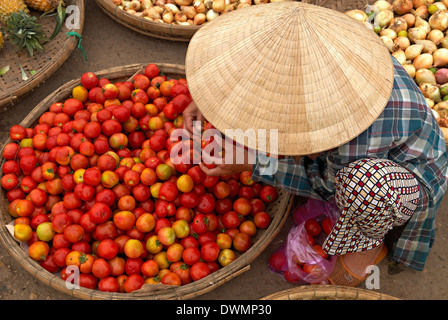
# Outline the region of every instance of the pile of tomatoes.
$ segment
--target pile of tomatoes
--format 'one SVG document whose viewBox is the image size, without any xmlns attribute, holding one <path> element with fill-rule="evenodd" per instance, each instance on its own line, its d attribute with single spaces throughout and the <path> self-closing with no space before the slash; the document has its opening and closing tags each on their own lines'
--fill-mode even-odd
<svg viewBox="0 0 448 320">
<path fill-rule="evenodd" d="M 275 272 L 281 273 L 285 280 L 292 283 L 298 283 L 303 280 L 301 276 L 302 274 L 305 278 L 308 273 L 316 277 L 320 277 L 322 269 L 320 264 L 307 261 L 302 261 L 297 257 L 289 257 L 294 263 L 294 270 L 290 270 L 287 259 L 288 259 L 284 245 L 272 254 L 269 259 L 269 267 Z M 324 217 L 321 219 L 310 218 L 303 222 L 303 241 L 305 241 L 303 248 L 307 247 L 309 251 L 325 260 L 329 260 L 329 256 L 322 248 L 322 244 L 325 239 L 331 232 L 333 228 L 333 223 L 330 218 Z"/>
<path fill-rule="evenodd" d="M 1 185 L 5 190 L 9 201 L 8 212 L 14 219 L 14 238 L 27 243 L 29 256 L 51 273 L 60 272 L 60 278 L 68 280 L 74 267 L 79 271 L 78 284 L 83 287 L 111 292 L 130 292 L 140 289 L 143 284 L 185 285 L 198 280 L 226 266 L 251 247 L 257 230 L 268 228 L 272 218 L 266 211 L 266 205 L 277 199 L 277 189 L 254 182 L 249 171 L 223 176 L 208 176 L 195 162 L 174 164 L 170 154 L 171 148 L 182 142 L 172 135 L 173 130 L 183 127 L 182 112 L 191 101 L 186 79 L 168 79 L 155 64 L 150 64 L 130 81 L 113 82 L 89 72 L 82 75 L 81 84 L 73 89 L 71 97 L 62 102 L 55 103 L 40 116 L 38 124 L 30 129 L 17 124 L 10 128 L 9 136 L 14 141 L 4 146 Z"/>
</svg>

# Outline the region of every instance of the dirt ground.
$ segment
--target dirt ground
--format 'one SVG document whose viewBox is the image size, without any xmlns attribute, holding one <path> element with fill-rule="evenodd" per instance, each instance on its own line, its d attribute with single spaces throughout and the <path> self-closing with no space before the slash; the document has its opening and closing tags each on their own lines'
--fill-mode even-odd
<svg viewBox="0 0 448 320">
<path fill-rule="evenodd" d="M 138 63 L 163 62 L 168 63 L 183 64 L 188 44 L 183 42 L 173 42 L 144 36 L 132 31 L 113 21 L 100 10 L 93 0 L 86 0 L 86 19 L 82 36 L 82 44 L 88 56 L 88 61 L 84 62 L 80 51 L 76 50 L 56 73 L 43 84 L 22 100 L 12 109 L 0 114 L 0 138 L 5 141 L 6 133 L 12 125 L 18 123 L 43 99 L 66 82 L 78 78 L 86 71 L 97 71 L 116 66 Z M 441 205 L 436 223 L 437 237 L 424 271 L 420 272 L 401 266 L 401 272 L 394 274 L 388 272 L 388 258 L 380 262 L 380 287 L 377 291 L 408 300 L 444 300 L 448 298 L 448 252 L 447 248 L 448 226 L 448 195 Z M 267 266 L 267 259 L 284 241 L 291 225 L 290 218 L 275 239 L 271 243 L 251 264 L 250 269 L 232 280 L 208 293 L 198 297 L 197 300 L 246 300 L 258 299 L 276 292 L 294 287 L 275 274 L 270 273 Z M 37 280 L 19 265 L 0 241 L 0 300 L 69 300 L 74 298 L 65 294 L 58 292 Z"/>
</svg>

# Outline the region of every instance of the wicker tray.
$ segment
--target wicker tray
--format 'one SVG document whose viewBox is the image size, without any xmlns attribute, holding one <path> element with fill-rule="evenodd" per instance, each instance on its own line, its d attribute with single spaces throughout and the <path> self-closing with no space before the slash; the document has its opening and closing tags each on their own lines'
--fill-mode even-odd
<svg viewBox="0 0 448 320">
<path fill-rule="evenodd" d="M 95 0 L 98 6 L 110 17 L 114 20 L 130 29 L 145 35 L 167 40 L 188 42 L 200 27 L 201 26 L 183 26 L 150 21 L 149 20 L 132 15 L 119 8 L 110 0 Z"/>
<path fill-rule="evenodd" d="M 74 31 L 81 35 L 83 28 L 85 15 L 84 0 L 65 0 L 66 5 L 76 5 L 79 9 L 80 16 L 79 25 L 79 29 L 69 30 L 64 23 L 58 35 L 51 41 L 44 45 L 45 52 L 35 52 L 34 56 L 30 57 L 26 54 L 19 54 L 15 51 L 15 47 L 6 38 L 4 47 L 0 54 L 0 68 L 10 65 L 10 69 L 6 74 L 0 77 L 0 113 L 15 105 L 18 101 L 47 79 L 66 61 L 78 44 L 78 38 L 73 36 L 67 37 L 66 32 Z M 32 14 L 36 16 L 42 25 L 46 35 L 50 37 L 54 29 L 56 22 L 56 17 L 53 16 L 40 18 L 40 13 L 33 12 Z M 27 74 L 29 80 L 23 81 L 20 66 L 21 65 Z M 33 70 L 37 72 L 33 75 L 29 74 Z"/>
<path fill-rule="evenodd" d="M 169 287 L 152 291 L 135 291 L 131 293 L 108 293 L 85 288 L 75 289 L 67 289 L 64 281 L 58 275 L 50 273 L 44 269 L 25 252 L 14 239 L 6 227 L 13 219 L 7 212 L 8 203 L 5 191 L 0 187 L 0 238 L 11 255 L 21 266 L 35 277 L 47 285 L 64 293 L 82 299 L 142 299 L 152 300 L 159 299 L 190 299 L 206 293 L 227 282 L 244 272 L 250 269 L 250 263 L 266 248 L 279 232 L 287 218 L 293 204 L 293 199 L 292 195 L 280 189 L 278 199 L 267 207 L 267 211 L 272 217 L 272 222 L 266 230 L 259 230 L 253 239 L 254 243 L 250 249 L 229 265 L 198 281 L 179 287 Z M 63 101 L 71 95 L 72 88 L 80 84 L 78 79 L 67 83 L 55 91 L 35 107 L 29 115 L 20 124 L 25 127 L 31 127 L 35 125 L 43 112 L 47 111 L 51 104 Z M 132 76 L 142 71 L 144 66 L 137 64 L 95 72 L 98 77 L 104 77 L 114 82 L 127 80 Z M 158 64 L 162 72 L 170 78 L 177 78 L 184 77 L 185 73 L 184 66 L 169 64 Z M 8 139 L 3 146 L 12 141 Z"/>
<path fill-rule="evenodd" d="M 305 286 L 300 286 L 275 293 L 262 298 L 259 300 L 399 300 L 401 299 L 375 291 L 365 289 L 348 287 L 327 285 L 303 285 Z"/>
</svg>

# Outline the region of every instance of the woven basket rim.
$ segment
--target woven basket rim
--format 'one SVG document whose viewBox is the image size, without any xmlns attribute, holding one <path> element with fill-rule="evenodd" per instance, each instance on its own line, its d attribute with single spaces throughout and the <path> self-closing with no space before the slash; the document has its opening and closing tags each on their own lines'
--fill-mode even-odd
<svg viewBox="0 0 448 320">
<path fill-rule="evenodd" d="M 332 285 L 304 285 L 280 291 L 266 296 L 259 300 L 309 300 L 313 299 L 317 300 L 326 299 L 357 300 L 400 300 L 399 298 L 380 292 L 366 289 Z"/>
<path fill-rule="evenodd" d="M 64 31 L 69 29 L 63 27 L 59 35 L 48 44 L 45 45 L 48 46 L 52 44 L 60 48 L 57 54 L 49 59 L 45 54 L 45 52 L 36 54 L 35 56 L 29 59 L 30 63 L 37 61 L 43 57 L 48 60 L 45 64 L 40 67 L 34 75 L 29 76 L 28 80 L 24 81 L 18 77 L 14 83 L 20 82 L 22 84 L 18 87 L 10 90 L 6 90 L 0 94 L 0 111 L 4 111 L 12 107 L 22 98 L 45 81 L 61 67 L 63 63 L 67 60 L 77 46 L 78 42 L 78 38 L 74 37 L 68 37 L 63 41 L 62 45 L 57 43 L 56 40 L 66 36 Z M 67 3 L 76 5 L 80 10 L 79 28 L 72 30 L 82 35 L 85 19 L 85 5 L 84 0 L 72 0 Z M 4 51 L 0 53 L 0 57 L 5 58 L 6 62 L 15 60 L 12 54 L 6 58 L 4 56 Z M 4 67 L 3 63 L 0 67 Z"/>
<path fill-rule="evenodd" d="M 44 283 L 57 290 L 77 298 L 88 300 L 118 299 L 123 300 L 131 299 L 152 300 L 190 299 L 206 293 L 227 282 L 244 272 L 250 269 L 250 263 L 266 248 L 279 232 L 286 220 L 293 205 L 293 196 L 281 189 L 277 200 L 281 210 L 273 216 L 271 224 L 261 235 L 249 250 L 237 258 L 234 262 L 223 268 L 198 281 L 183 286 L 149 292 L 115 293 L 109 293 L 85 288 L 73 289 L 67 289 L 64 282 L 60 277 L 45 270 L 23 250 L 10 234 L 6 227 L 11 219 L 7 210 L 8 203 L 4 190 L 0 188 L 0 238 L 8 251 L 19 264 L 32 275 Z M 68 82 L 52 93 L 38 104 L 20 124 L 26 127 L 33 125 L 41 114 L 48 109 L 50 105 L 70 96 L 72 88 L 80 84 L 79 79 Z M 143 71 L 144 64 L 133 64 L 95 72 L 96 76 L 112 79 L 129 77 Z M 162 71 L 169 77 L 173 75 L 181 76 L 185 74 L 185 69 L 183 65 L 156 63 Z M 12 140 L 8 138 L 3 144 L 0 154 L 2 154 L 4 146 Z"/>
<path fill-rule="evenodd" d="M 145 35 L 166 40 L 188 42 L 200 27 L 201 26 L 183 26 L 152 21 L 132 15 L 121 9 L 110 1 L 108 0 L 95 0 L 98 6 L 111 18 L 117 22 L 130 29 Z"/>
</svg>

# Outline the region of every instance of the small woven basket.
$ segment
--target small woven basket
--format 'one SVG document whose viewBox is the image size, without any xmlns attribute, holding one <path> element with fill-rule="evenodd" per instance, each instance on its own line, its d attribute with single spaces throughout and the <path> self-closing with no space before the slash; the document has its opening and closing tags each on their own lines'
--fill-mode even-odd
<svg viewBox="0 0 448 320">
<path fill-rule="evenodd" d="M 78 298 L 88 300 L 130 299 L 151 300 L 162 299 L 166 300 L 179 299 L 190 299 L 206 293 L 227 282 L 244 272 L 250 269 L 250 263 L 266 248 L 279 232 L 287 218 L 293 204 L 293 196 L 284 190 L 278 189 L 278 199 L 267 206 L 267 212 L 272 216 L 272 222 L 266 230 L 259 230 L 253 238 L 254 245 L 246 252 L 239 255 L 237 259 L 227 266 L 198 281 L 182 286 L 161 288 L 157 285 L 157 290 L 140 290 L 129 293 L 110 293 L 84 288 L 75 289 L 67 288 L 66 283 L 57 274 L 53 274 L 45 270 L 35 261 L 30 258 L 27 253 L 11 235 L 6 227 L 13 219 L 8 212 L 8 202 L 5 191 L 0 187 L 0 238 L 11 255 L 23 268 L 45 284 L 68 295 Z M 37 123 L 40 116 L 54 103 L 63 101 L 70 97 L 73 88 L 81 83 L 78 79 L 67 83 L 55 91 L 35 107 L 27 117 L 20 124 L 25 127 L 32 127 Z M 94 73 L 100 78 L 104 77 L 114 82 L 127 80 L 136 74 L 143 71 L 144 65 L 135 64 L 101 71 Z M 180 78 L 185 76 L 184 66 L 169 64 L 157 64 L 162 72 L 169 78 Z M 3 153 L 3 146 L 12 141 L 9 139 L 3 143 L 1 153 Z M 144 285 L 146 289 L 152 285 Z"/>
<path fill-rule="evenodd" d="M 348 287 L 327 285 L 303 285 L 305 286 L 300 286 L 275 293 L 262 298 L 259 300 L 399 300 L 401 299 L 379 292 L 365 289 Z"/>
<path fill-rule="evenodd" d="M 58 35 L 52 40 L 44 45 L 44 52 L 35 52 L 33 58 L 24 53 L 17 53 L 15 46 L 6 39 L 3 49 L 0 52 L 0 68 L 9 66 L 10 70 L 0 78 L 0 113 L 12 107 L 22 98 L 50 77 L 68 58 L 72 53 L 78 44 L 78 38 L 74 36 L 69 36 L 65 33 L 72 31 L 81 34 L 83 29 L 85 16 L 84 0 L 65 0 L 66 5 L 76 6 L 77 10 L 70 14 L 77 15 L 73 21 L 79 22 L 75 29 L 68 29 L 65 22 Z M 34 12 L 33 13 L 41 24 L 46 35 L 50 37 L 56 25 L 56 16 L 39 17 L 38 13 Z M 22 79 L 21 65 L 28 77 L 27 81 Z M 29 71 L 36 71 L 33 75 Z"/>
<path fill-rule="evenodd" d="M 128 13 L 117 6 L 110 0 L 95 0 L 98 6 L 112 19 L 128 28 L 144 35 L 166 40 L 188 42 L 200 27 L 201 26 L 184 26 L 151 21 L 141 17 Z"/>
</svg>

